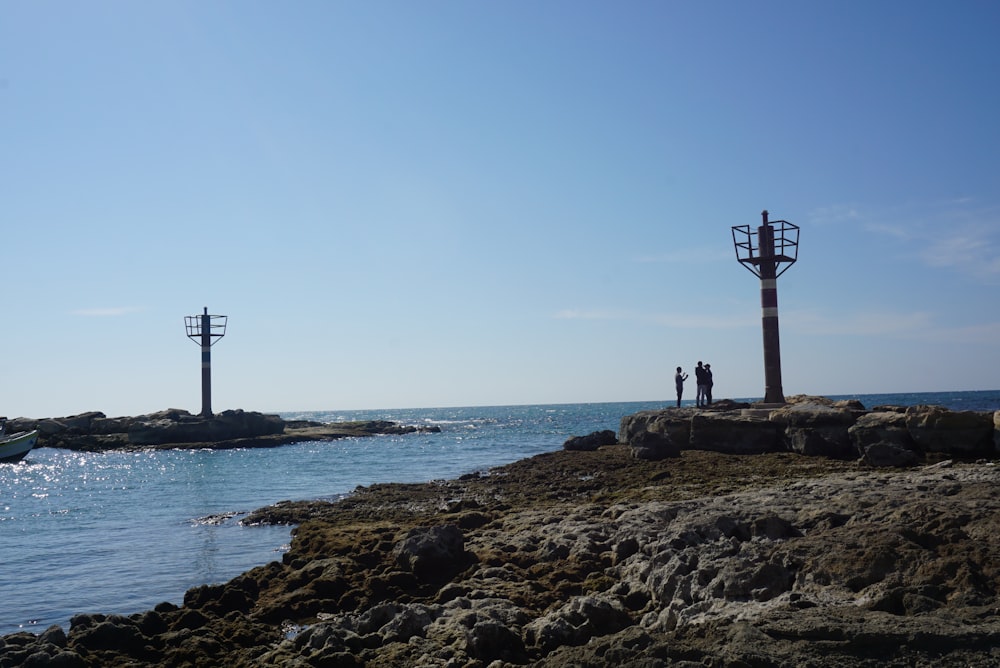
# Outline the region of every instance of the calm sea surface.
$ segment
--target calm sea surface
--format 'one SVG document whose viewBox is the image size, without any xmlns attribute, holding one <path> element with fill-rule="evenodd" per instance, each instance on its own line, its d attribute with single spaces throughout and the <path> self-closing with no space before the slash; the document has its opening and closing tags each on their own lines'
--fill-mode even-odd
<svg viewBox="0 0 1000 668">
<path fill-rule="evenodd" d="M 282 413 L 283 418 L 328 421 L 386 419 L 406 424 L 439 425 L 442 433 L 350 439 L 247 450 L 82 453 L 46 448 L 33 450 L 23 462 L 0 466 L 0 635 L 22 630 L 39 632 L 56 623 L 68 630 L 71 615 L 87 612 L 128 614 L 148 610 L 163 600 L 181 604 L 185 590 L 198 585 L 224 582 L 255 566 L 280 559 L 290 540 L 289 527 L 240 527 L 239 518 L 251 510 L 287 499 L 340 498 L 358 486 L 381 482 L 415 482 L 450 478 L 560 448 L 568 437 L 603 429 L 617 430 L 622 415 L 665 406 L 669 401 L 591 404 Z M 855 396 L 866 406 L 936 404 L 959 410 L 1000 410 L 1000 391 Z"/>
</svg>

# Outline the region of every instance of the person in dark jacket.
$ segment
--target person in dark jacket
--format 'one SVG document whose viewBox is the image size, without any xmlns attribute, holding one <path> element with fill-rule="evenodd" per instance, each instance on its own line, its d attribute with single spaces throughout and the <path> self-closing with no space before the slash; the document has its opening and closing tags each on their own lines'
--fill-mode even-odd
<svg viewBox="0 0 1000 668">
<path fill-rule="evenodd" d="M 677 407 L 680 407 L 684 381 L 688 378 L 688 374 L 683 372 L 681 367 L 676 367 L 675 382 L 677 398 Z"/>
<path fill-rule="evenodd" d="M 712 398 L 713 376 L 711 369 L 711 365 L 706 363 L 704 368 L 705 382 L 705 405 L 712 405 Z"/>
<path fill-rule="evenodd" d="M 705 405 L 705 394 L 706 390 L 705 385 L 705 370 L 702 361 L 698 361 L 695 369 L 697 389 L 696 396 L 696 406 L 700 407 Z"/>
</svg>

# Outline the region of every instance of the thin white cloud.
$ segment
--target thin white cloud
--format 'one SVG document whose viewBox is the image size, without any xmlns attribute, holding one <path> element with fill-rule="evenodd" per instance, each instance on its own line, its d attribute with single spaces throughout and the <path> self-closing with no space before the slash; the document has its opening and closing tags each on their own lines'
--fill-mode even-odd
<svg viewBox="0 0 1000 668">
<path fill-rule="evenodd" d="M 1000 276 L 1000 235 L 996 230 L 997 224 L 991 226 L 981 225 L 967 225 L 955 230 L 949 230 L 945 236 L 929 240 L 928 245 L 920 254 L 924 262 L 933 267 L 952 268 L 983 278 Z"/>
<path fill-rule="evenodd" d="M 104 307 L 100 308 L 78 309 L 71 312 L 72 315 L 87 317 L 116 317 L 140 311 L 141 309 L 130 307 Z"/>
<path fill-rule="evenodd" d="M 832 225 L 857 222 L 862 216 L 854 205 L 833 205 L 814 209 L 807 214 L 807 220 L 808 224 L 821 226 L 826 225 Z"/>
<path fill-rule="evenodd" d="M 903 225 L 897 224 L 891 224 L 883 222 L 867 224 L 864 228 L 868 231 L 887 236 L 890 236 L 898 240 L 907 241 L 913 239 L 914 235 L 912 230 Z"/>
<path fill-rule="evenodd" d="M 950 270 L 979 279 L 989 281 L 1000 280 L 1000 206 L 983 205 L 970 196 L 935 202 L 912 202 L 882 209 L 862 210 L 854 206 L 840 205 L 817 209 L 809 214 L 810 223 L 819 224 L 849 223 L 858 225 L 868 233 L 890 237 L 913 257 L 931 268 Z"/>
</svg>

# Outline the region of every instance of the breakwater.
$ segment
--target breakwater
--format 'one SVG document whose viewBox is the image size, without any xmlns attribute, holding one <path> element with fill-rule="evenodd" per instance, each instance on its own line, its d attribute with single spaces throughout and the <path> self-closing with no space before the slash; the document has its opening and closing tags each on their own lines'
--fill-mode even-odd
<svg viewBox="0 0 1000 668">
<path fill-rule="evenodd" d="M 683 449 L 709 450 L 731 454 L 754 454 L 785 451 L 806 455 L 846 459 L 857 457 L 868 466 L 905 466 L 952 457 L 970 458 L 995 456 L 1000 450 L 1000 411 L 953 410 L 933 405 L 878 405 L 869 409 L 856 400 L 834 400 L 823 397 L 801 395 L 789 397 L 786 405 L 776 406 L 724 401 L 707 408 L 671 408 L 639 412 L 622 418 L 617 440 L 644 450 L 644 457 L 655 456 L 658 447 L 665 457 Z"/>
<path fill-rule="evenodd" d="M 8 421 L 8 432 L 39 430 L 38 447 L 51 447 L 90 452 L 177 448 L 200 449 L 224 449 L 274 447 L 296 442 L 329 440 L 377 435 L 394 435 L 420 432 L 431 433 L 441 430 L 436 426 L 402 425 L 388 420 L 371 420 L 330 423 L 306 420 L 285 420 L 278 415 L 239 410 L 227 410 L 207 418 L 179 409 L 169 409 L 146 415 L 108 418 L 104 413 L 95 411 L 67 417 L 38 419 L 20 418 Z"/>
</svg>

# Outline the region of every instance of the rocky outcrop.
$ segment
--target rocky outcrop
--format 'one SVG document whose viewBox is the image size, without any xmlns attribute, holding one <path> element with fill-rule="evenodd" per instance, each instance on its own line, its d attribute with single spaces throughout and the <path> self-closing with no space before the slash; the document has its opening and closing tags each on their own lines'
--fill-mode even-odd
<svg viewBox="0 0 1000 668">
<path fill-rule="evenodd" d="M 799 402 L 771 411 L 768 420 L 782 426 L 787 449 L 800 454 L 836 457 L 851 457 L 857 453 L 847 430 L 856 422 L 859 411 L 844 407 L 807 402 Z"/>
<path fill-rule="evenodd" d="M 917 447 L 906 426 L 905 414 L 891 411 L 878 411 L 859 416 L 857 420 L 848 430 L 849 435 L 863 461 L 872 466 L 880 467 L 887 466 L 894 467 L 915 465 L 919 462 L 920 456 Z"/>
<path fill-rule="evenodd" d="M 993 453 L 994 421 L 990 414 L 971 411 L 952 411 L 936 406 L 914 406 L 907 409 L 905 415 L 906 428 L 920 451 L 960 456 L 986 456 Z"/>
<path fill-rule="evenodd" d="M 156 445 L 227 441 L 252 438 L 283 433 L 285 426 L 283 420 L 277 416 L 239 410 L 222 412 L 208 419 L 174 411 L 167 414 L 154 414 L 143 420 L 134 420 L 128 424 L 127 434 L 129 443 L 135 445 Z"/>
<path fill-rule="evenodd" d="M 281 559 L 224 583 L 191 589 L 180 607 L 166 603 L 137 615 L 77 615 L 67 633 L 55 626 L 38 636 L 22 633 L 0 638 L 0 665 L 133 666 L 466 666 L 473 668 L 585 666 L 813 666 L 818 668 L 925 665 L 984 668 L 1000 661 L 1000 472 L 993 462 L 951 462 L 900 470 L 873 470 L 850 461 L 783 452 L 743 455 L 685 449 L 678 458 L 639 460 L 622 444 L 591 451 L 558 450 L 479 475 L 420 485 L 373 485 L 340 502 L 304 506 L 289 550 Z"/>
<path fill-rule="evenodd" d="M 37 419 L 17 418 L 7 422 L 9 432 L 38 429 L 40 433 L 37 447 L 52 447 L 83 451 L 102 451 L 115 449 L 186 448 L 210 448 L 214 449 L 260 447 L 273 447 L 296 442 L 388 434 L 404 434 L 416 432 L 440 432 L 440 427 L 409 426 L 383 420 L 331 423 L 303 421 L 287 422 L 276 415 L 238 410 L 227 410 L 207 418 L 179 409 L 169 409 L 155 413 L 132 417 L 107 418 L 102 412 L 91 412 L 69 417 Z"/>
<path fill-rule="evenodd" d="M 993 416 L 994 430 L 994 455 L 1000 454 L 1000 410 L 994 412 Z"/>
<path fill-rule="evenodd" d="M 634 445 L 647 434 L 666 434 L 679 449 L 707 450 L 732 454 L 747 454 L 787 451 L 805 455 L 847 459 L 859 458 L 869 465 L 879 467 L 900 467 L 935 461 L 945 457 L 966 458 L 990 457 L 1000 452 L 1000 412 L 954 411 L 935 406 L 879 406 L 869 411 L 857 400 L 835 401 L 822 397 L 797 395 L 781 406 L 729 408 L 715 404 L 711 409 L 673 408 L 640 412 L 622 418 L 618 434 L 619 442 Z"/>
<path fill-rule="evenodd" d="M 617 444 L 617 437 L 614 431 L 607 430 L 593 432 L 585 436 L 578 436 L 572 437 L 566 440 L 563 445 L 564 449 L 568 450 L 591 451 L 596 450 L 601 446 Z"/>
<path fill-rule="evenodd" d="M 697 413 L 690 418 L 690 436 L 688 445 L 691 449 L 706 450 L 731 454 L 756 454 L 776 451 L 780 449 L 780 431 L 776 425 L 756 417 L 748 417 L 741 414 L 711 412 L 707 413 Z"/>
<path fill-rule="evenodd" d="M 653 432 L 640 432 L 634 436 L 631 442 L 632 453 L 635 458 L 654 461 L 674 457 L 679 457 L 681 453 L 680 447 L 674 443 L 668 434 Z"/>
<path fill-rule="evenodd" d="M 699 411 L 688 408 L 669 409 L 644 411 L 626 416 L 621 419 L 618 435 L 619 442 L 631 445 L 637 435 L 646 432 L 664 434 L 669 436 L 670 440 L 682 447 L 686 447 L 690 440 L 691 428 L 691 418 Z"/>
<path fill-rule="evenodd" d="M 371 485 L 339 501 L 284 502 L 248 515 L 244 523 L 296 523 L 290 550 L 278 560 L 222 583 L 188 590 L 182 606 L 166 603 L 137 615 L 78 614 L 69 627 L 0 637 L 0 666 L 426 666 L 485 668 L 588 666 L 813 666 L 817 668 L 927 665 L 972 668 L 1000 666 L 1000 469 L 994 459 L 1000 413 L 952 412 L 933 407 L 874 408 L 801 396 L 783 408 L 648 411 L 623 419 L 616 444 L 591 445 L 610 438 L 598 432 L 557 451 L 454 480 L 414 485 Z M 63 428 L 93 438 L 121 432 L 98 433 L 106 417 L 91 413 Z"/>
</svg>

